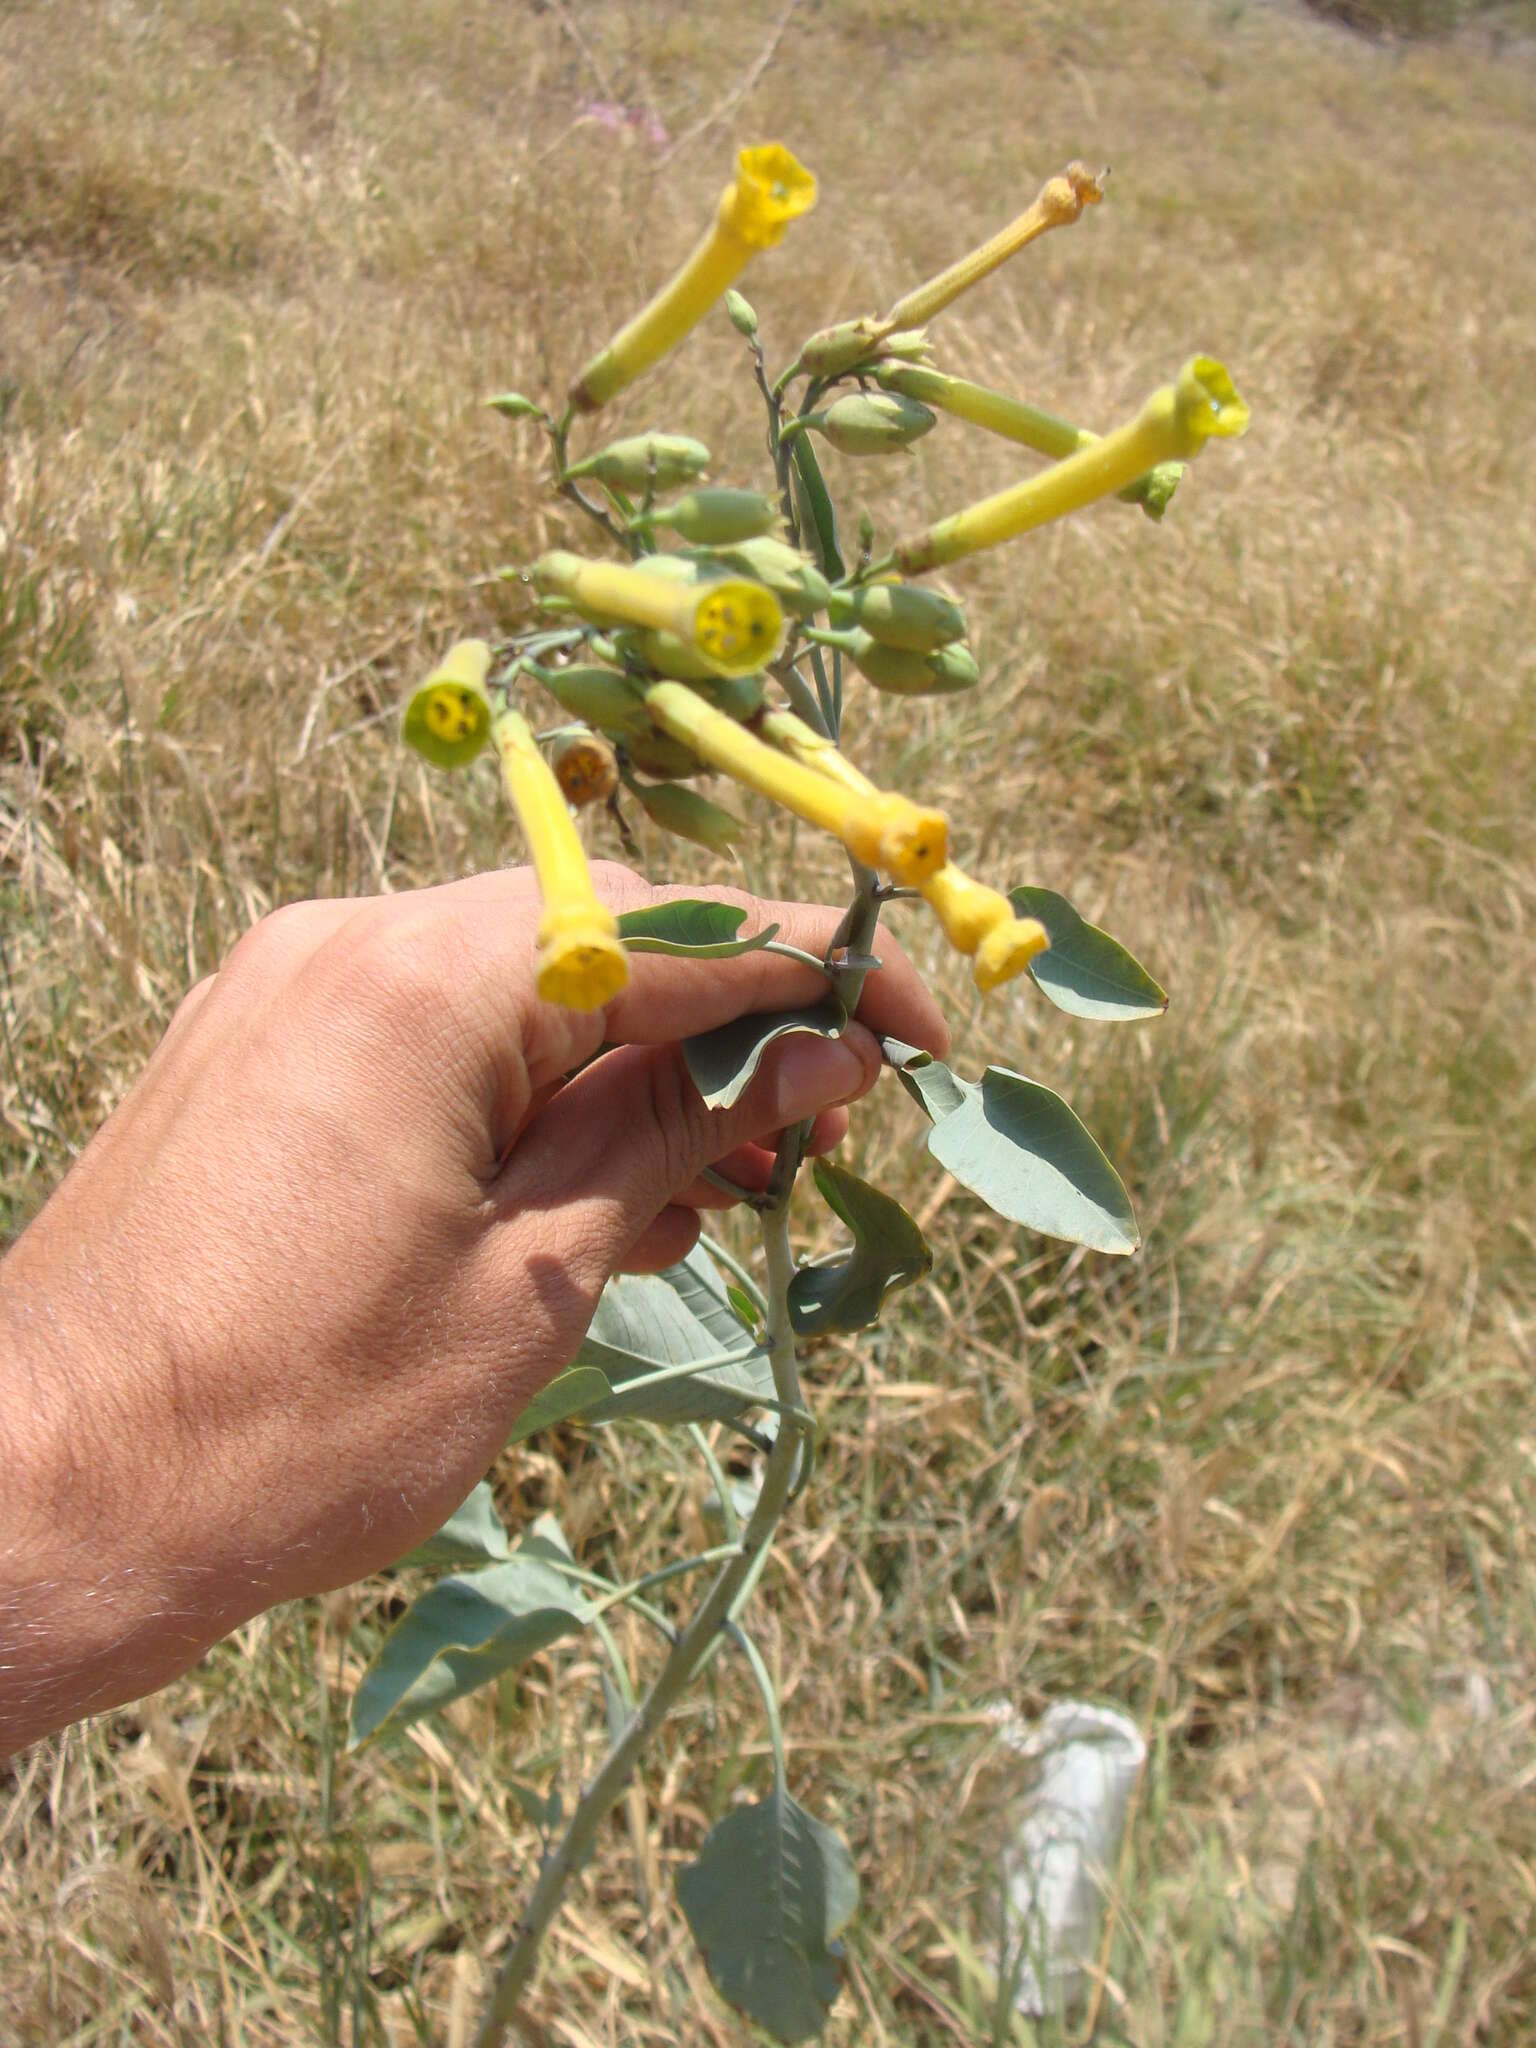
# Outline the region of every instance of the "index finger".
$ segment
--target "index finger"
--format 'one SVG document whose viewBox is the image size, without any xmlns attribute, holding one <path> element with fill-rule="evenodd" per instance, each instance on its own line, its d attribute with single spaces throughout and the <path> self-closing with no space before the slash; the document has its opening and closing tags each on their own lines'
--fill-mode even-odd
<svg viewBox="0 0 1536 2048">
<path fill-rule="evenodd" d="M 696 961 L 676 956 L 631 954 L 631 983 L 607 1009 L 607 1035 L 612 1042 L 667 1043 L 709 1029 L 742 1015 L 815 1003 L 827 993 L 826 976 L 802 964 L 761 949 L 732 959 Z M 761 898 L 730 888 L 654 887 L 621 867 L 599 866 L 592 871 L 600 895 L 616 912 L 669 901 L 700 899 L 740 906 L 746 913 L 740 935 L 749 936 L 768 922 L 779 925 L 778 940 L 820 957 L 825 954 L 843 917 L 843 908 Z M 880 930 L 874 947 L 882 968 L 867 975 L 855 1014 L 876 1034 L 898 1036 L 942 1056 L 949 1046 L 949 1032 L 942 1010 L 893 934 Z"/>
<path fill-rule="evenodd" d="M 527 869 L 488 873 L 391 901 L 389 917 L 416 929 L 417 942 L 452 975 L 449 1000 L 490 1064 L 503 1065 L 514 1033 L 522 1073 L 513 1093 L 545 1087 L 591 1057 L 603 1043 L 672 1043 L 747 1014 L 813 1005 L 827 994 L 826 976 L 801 962 L 759 950 L 732 958 L 700 960 L 657 954 L 631 954 L 629 984 L 606 1009 L 583 1014 L 543 1003 L 536 996 L 534 968 L 540 901 Z M 734 904 L 745 909 L 744 935 L 776 922 L 783 940 L 817 956 L 825 953 L 843 915 L 840 908 L 761 899 L 739 890 L 654 886 L 621 865 L 595 862 L 592 872 L 598 895 L 616 912 L 695 897 Z M 895 938 L 882 930 L 876 941 L 882 969 L 867 976 L 856 1014 L 871 1029 L 943 1054 L 950 1039 L 942 1011 Z"/>
</svg>

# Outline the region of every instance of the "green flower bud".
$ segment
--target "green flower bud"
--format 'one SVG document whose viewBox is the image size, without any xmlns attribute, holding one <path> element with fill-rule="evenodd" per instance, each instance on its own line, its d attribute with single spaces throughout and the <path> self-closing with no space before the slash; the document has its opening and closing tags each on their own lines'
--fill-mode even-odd
<svg viewBox="0 0 1536 2048">
<path fill-rule="evenodd" d="M 758 318 L 754 309 L 741 293 L 732 287 L 725 292 L 725 305 L 729 318 L 739 334 L 750 341 L 755 338 L 758 330 Z"/>
<path fill-rule="evenodd" d="M 1158 465 L 1116 495 L 1128 503 L 1138 504 L 1147 516 L 1156 523 L 1160 523 L 1173 497 L 1187 465 L 1183 462 L 1169 461 Z"/>
<path fill-rule="evenodd" d="M 402 736 L 409 745 L 435 766 L 452 769 L 468 765 L 489 742 L 494 708 L 484 684 L 491 662 L 491 648 L 481 640 L 464 640 L 452 646 L 442 662 L 410 696 L 403 715 Z"/>
<path fill-rule="evenodd" d="M 654 786 L 630 784 L 631 792 L 651 819 L 666 831 L 694 842 L 718 854 L 729 854 L 746 829 L 743 820 L 694 791 L 665 783 Z"/>
<path fill-rule="evenodd" d="M 640 525 L 662 527 L 697 545 L 719 546 L 751 539 L 771 532 L 782 518 L 776 503 L 761 492 L 743 489 L 699 487 L 667 505 L 655 508 Z"/>
<path fill-rule="evenodd" d="M 799 368 L 815 378 L 840 376 L 881 349 L 879 323 L 872 315 L 820 330 L 809 338 L 800 351 Z"/>
<path fill-rule="evenodd" d="M 774 535 L 764 535 L 721 550 L 713 559 L 729 570 L 755 578 L 773 592 L 784 608 L 802 620 L 828 607 L 831 595 L 830 585 L 810 558 Z"/>
<path fill-rule="evenodd" d="M 695 687 L 697 694 L 739 722 L 752 718 L 762 707 L 764 699 L 764 679 L 759 673 L 733 678 L 713 676 L 698 683 Z"/>
<path fill-rule="evenodd" d="M 665 550 L 639 556 L 632 565 L 636 570 L 649 576 L 672 583 L 691 584 L 702 582 L 712 573 L 708 565 L 693 554 Z"/>
<path fill-rule="evenodd" d="M 893 358 L 910 363 L 925 363 L 931 355 L 931 347 L 928 341 L 926 328 L 920 328 L 888 334 L 881 343 L 881 358 Z"/>
<path fill-rule="evenodd" d="M 938 593 L 917 585 L 894 583 L 871 583 L 833 592 L 830 615 L 835 625 L 857 625 L 878 641 L 890 647 L 925 653 L 962 638 L 967 626 L 960 608 Z"/>
<path fill-rule="evenodd" d="M 691 683 L 700 683 L 715 673 L 696 647 L 672 632 L 662 629 L 637 629 L 617 636 L 617 643 L 624 658 L 634 661 L 660 676 Z"/>
<path fill-rule="evenodd" d="M 663 780 L 686 780 L 704 771 L 704 763 L 681 741 L 652 727 L 648 731 L 623 740 L 625 750 L 633 764 L 645 773 Z"/>
<path fill-rule="evenodd" d="M 521 394 L 509 391 L 494 395 L 485 401 L 487 407 L 508 418 L 538 417 L 547 421 L 549 416 L 545 409 Z"/>
<path fill-rule="evenodd" d="M 936 415 L 922 403 L 887 392 L 863 392 L 844 395 L 823 413 L 810 416 L 810 422 L 843 454 L 858 456 L 888 454 L 906 448 L 929 431 L 936 422 Z"/>
<path fill-rule="evenodd" d="M 574 479 L 588 477 L 619 490 L 636 493 L 650 487 L 668 489 L 691 482 L 707 468 L 711 453 L 703 444 L 687 436 L 651 433 L 616 441 L 571 467 L 566 473 Z"/>
<path fill-rule="evenodd" d="M 972 687 L 979 681 L 979 669 L 970 651 L 956 642 L 926 653 L 877 641 L 865 632 L 859 631 L 843 637 L 844 648 L 864 676 L 883 692 L 905 696 L 954 694 Z"/>
<path fill-rule="evenodd" d="M 653 730 L 638 689 L 618 670 L 594 665 L 580 665 L 559 669 L 545 669 L 530 665 L 530 671 L 567 713 L 593 727 L 621 739 Z"/>
</svg>

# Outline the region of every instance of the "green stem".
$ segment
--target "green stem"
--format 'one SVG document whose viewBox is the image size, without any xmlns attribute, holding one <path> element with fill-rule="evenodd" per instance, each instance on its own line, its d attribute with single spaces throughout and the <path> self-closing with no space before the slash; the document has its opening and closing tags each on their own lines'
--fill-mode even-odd
<svg viewBox="0 0 1536 2048">
<path fill-rule="evenodd" d="M 801 1447 L 809 1433 L 801 1402 L 797 1357 L 787 1297 L 796 1266 L 788 1235 L 788 1200 L 799 1156 L 799 1132 L 785 1132 L 774 1167 L 775 1205 L 762 1213 L 761 1226 L 768 1279 L 770 1360 L 782 1420 L 764 1470 L 759 1498 L 738 1546 L 723 1565 L 698 1609 L 678 1636 L 664 1666 L 582 1798 L 559 1845 L 547 1856 L 476 2036 L 476 2048 L 496 2048 L 513 2019 L 570 1876 L 584 1860 L 600 1826 L 622 1794 L 644 1750 L 719 1638 L 742 1590 L 772 1540 L 798 1474 Z"/>
<path fill-rule="evenodd" d="M 787 1774 L 783 1729 L 776 1693 L 765 1663 L 755 1643 L 734 1621 L 727 1621 L 724 1631 L 743 1653 L 749 1664 L 763 1702 L 773 1756 L 776 1785 L 781 1789 L 786 1786 Z"/>
<path fill-rule="evenodd" d="M 633 559 L 644 551 L 641 537 L 622 528 L 601 505 L 586 496 L 568 473 L 567 444 L 574 413 L 568 405 L 560 418 L 550 429 L 555 461 L 557 486 L 561 494 L 575 504 Z"/>
<path fill-rule="evenodd" d="M 754 1208 L 760 1204 L 763 1198 L 759 1192 L 746 1188 L 715 1168 L 709 1167 L 701 1170 L 700 1178 L 732 1200 Z"/>
<path fill-rule="evenodd" d="M 697 1424 L 689 1424 L 688 1432 L 715 1488 L 727 1542 L 739 1543 L 742 1524 L 731 1496 L 728 1478 L 702 1428 Z"/>
<path fill-rule="evenodd" d="M 818 695 L 804 679 L 791 661 L 774 664 L 771 671 L 783 686 L 795 713 L 815 731 L 826 737 L 831 737 Z"/>
<path fill-rule="evenodd" d="M 760 1312 L 766 1312 L 767 1303 L 755 1276 L 729 1248 L 706 1233 L 701 1233 L 699 1243 L 708 1254 L 731 1272 Z"/>
</svg>

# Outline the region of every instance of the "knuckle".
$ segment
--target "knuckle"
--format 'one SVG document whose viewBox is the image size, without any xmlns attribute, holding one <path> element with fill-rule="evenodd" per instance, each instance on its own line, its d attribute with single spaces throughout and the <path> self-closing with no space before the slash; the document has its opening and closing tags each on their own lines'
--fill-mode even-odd
<svg viewBox="0 0 1536 2048">
<path fill-rule="evenodd" d="M 227 957 L 221 971 L 238 976 L 268 974 L 308 948 L 312 935 L 311 906 L 303 901 L 280 906 L 264 915 L 239 938 Z"/>
</svg>

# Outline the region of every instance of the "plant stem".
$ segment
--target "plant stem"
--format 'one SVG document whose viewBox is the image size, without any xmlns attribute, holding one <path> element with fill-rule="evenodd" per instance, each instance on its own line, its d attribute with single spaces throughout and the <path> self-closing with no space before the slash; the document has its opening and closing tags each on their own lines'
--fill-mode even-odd
<svg viewBox="0 0 1536 2048">
<path fill-rule="evenodd" d="M 567 444 L 573 417 L 573 411 L 568 405 L 560 418 L 550 429 L 556 468 L 557 486 L 561 494 L 577 505 L 605 531 L 632 559 L 640 552 L 639 537 L 621 528 L 600 504 L 586 496 L 567 473 Z"/>
<path fill-rule="evenodd" d="M 761 1231 L 768 1277 L 769 1357 L 782 1418 L 766 1463 L 759 1497 L 736 1552 L 723 1566 L 693 1618 L 680 1633 L 660 1673 L 580 1801 L 561 1842 L 546 1859 L 476 2036 L 476 2048 L 493 2048 L 504 2039 L 571 1874 L 582 1864 L 601 1824 L 621 1796 L 644 1749 L 719 1638 L 740 1593 L 770 1543 L 798 1474 L 801 1448 L 810 1433 L 802 1406 L 788 1292 L 796 1268 L 787 1230 L 789 1197 L 799 1160 L 801 1133 L 798 1127 L 782 1138 L 770 1188 L 773 1204 L 761 1213 Z"/>
</svg>

